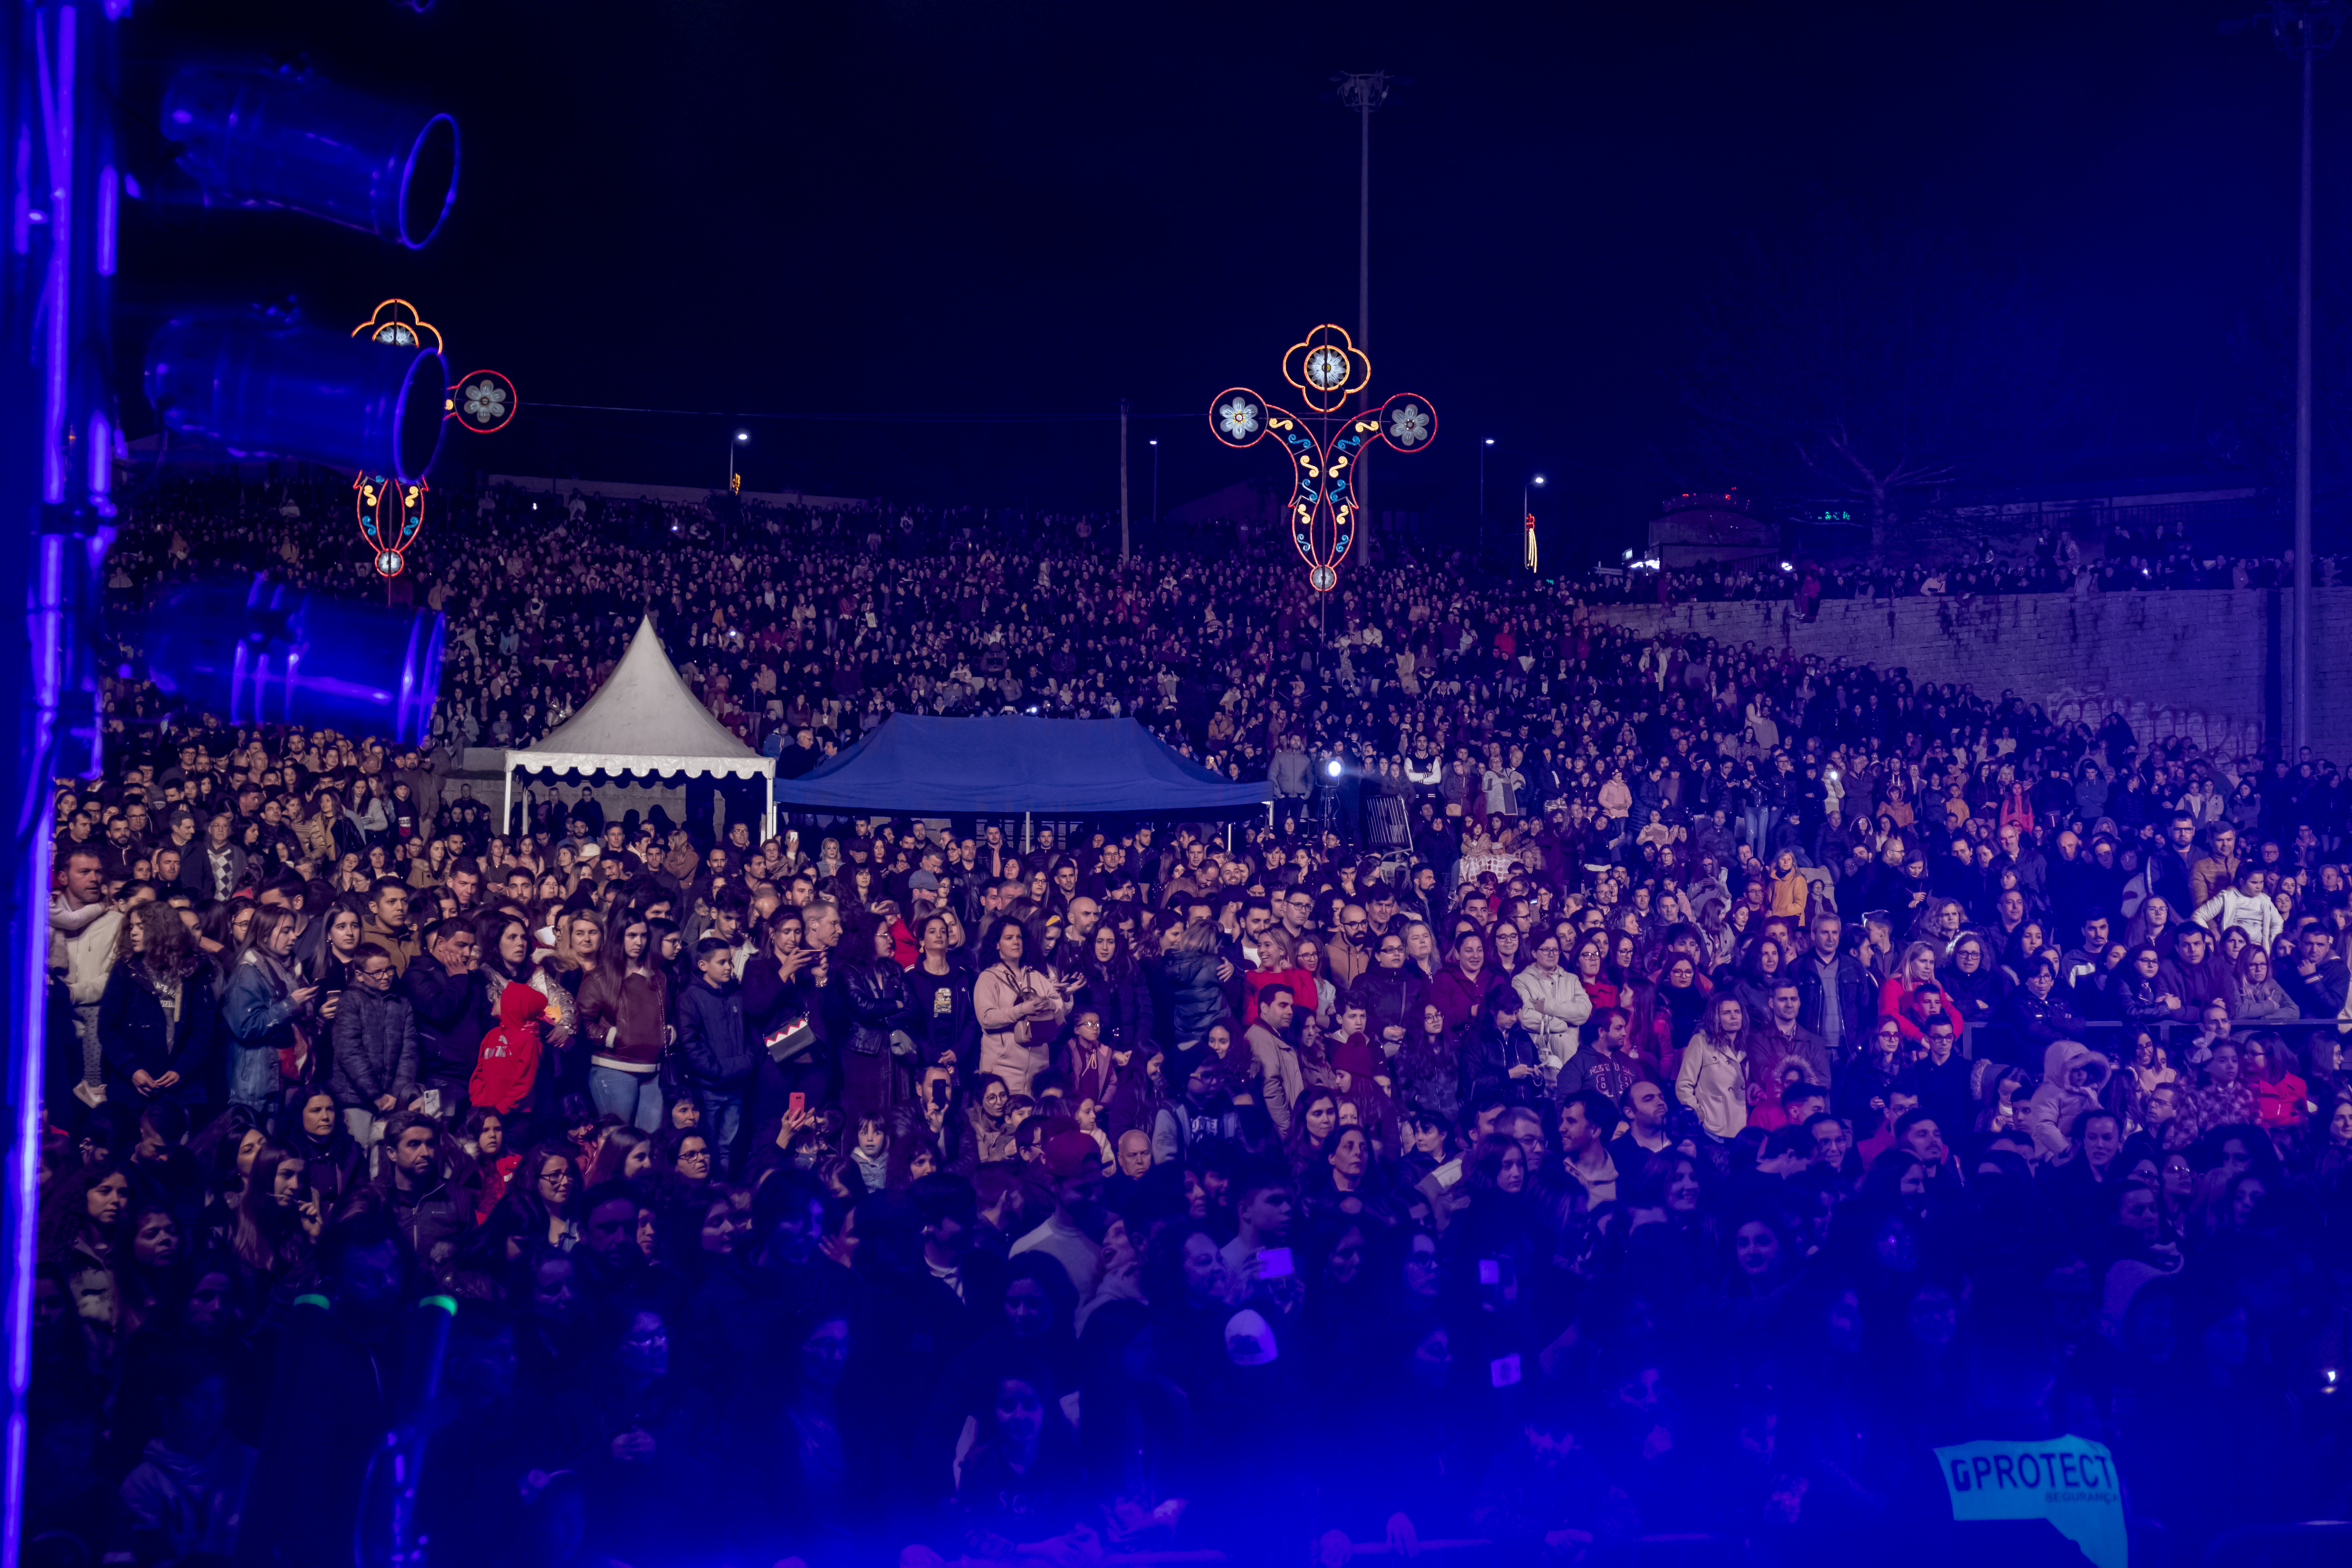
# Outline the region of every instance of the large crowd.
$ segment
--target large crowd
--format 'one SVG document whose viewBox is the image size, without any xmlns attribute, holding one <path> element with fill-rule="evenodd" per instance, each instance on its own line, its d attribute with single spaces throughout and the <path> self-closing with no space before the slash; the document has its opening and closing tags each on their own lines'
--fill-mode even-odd
<svg viewBox="0 0 2352 1568">
<path fill-rule="evenodd" d="M 1724 1563 L 2065 1561 L 2048 1529 L 1953 1523 L 1937 1445 L 2074 1433 L 2113 1450 L 2135 1542 L 2189 1563 L 2222 1531 L 2352 1508 L 2340 1386 L 2352 1345 L 2351 798 L 2330 763 L 2231 755 L 1856 665 L 1631 635 L 1576 619 L 1577 582 L 1482 577 L 1393 548 L 1318 605 L 1277 541 L 1147 551 L 1127 564 L 1089 521 L 908 508 L 681 508 L 487 490 L 431 521 L 408 587 L 450 617 L 449 664 L 430 747 L 182 712 L 131 675 L 109 682 L 105 777 L 58 790 L 27 1561 L 318 1564 L 425 1547 L 435 1564 L 916 1563 L 1218 1551 L 1241 1563 L 1457 1550 L 1507 1562 L 1626 1563 L 1705 1548 Z M 1274 809 L 1241 823 L 1087 823 L 1026 839 L 1009 823 L 798 816 L 782 830 L 601 809 L 592 790 L 534 797 L 509 822 L 448 776 L 460 747 L 535 738 L 587 700 L 646 612 L 710 710 L 795 775 L 895 711 L 1132 715 L 1222 773 L 1272 782 Z M 353 592 L 333 492 L 173 479 L 129 513 L 110 580 L 117 595 L 226 564 Z"/>
</svg>

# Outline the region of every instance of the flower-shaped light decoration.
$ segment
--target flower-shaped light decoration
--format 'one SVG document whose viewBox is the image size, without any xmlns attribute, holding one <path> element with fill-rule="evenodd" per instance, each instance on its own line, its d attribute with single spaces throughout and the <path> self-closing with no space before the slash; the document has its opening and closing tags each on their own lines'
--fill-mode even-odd
<svg viewBox="0 0 2352 1568">
<path fill-rule="evenodd" d="M 1369 384 L 1370 367 L 1368 356 L 1355 347 L 1345 330 L 1332 323 L 1318 326 L 1288 351 L 1284 359 L 1284 376 L 1304 395 L 1309 407 L 1318 414 L 1331 414 Z"/>
<path fill-rule="evenodd" d="M 468 374 L 449 390 L 445 405 L 445 417 L 457 417 L 462 428 L 485 435 L 499 429 L 511 420 L 520 402 L 511 381 L 501 373 L 484 369 Z"/>
<path fill-rule="evenodd" d="M 470 423 L 479 426 L 493 426 L 504 419 L 508 405 L 508 395 L 504 388 L 487 376 L 464 386 L 463 414 Z"/>
<path fill-rule="evenodd" d="M 1229 387 L 1211 402 L 1212 434 L 1223 445 L 1245 449 L 1269 435 L 1285 446 L 1293 462 L 1294 491 L 1284 510 L 1314 593 L 1331 592 L 1339 583 L 1339 568 L 1350 548 L 1363 501 L 1359 474 L 1370 445 L 1384 443 L 1398 453 L 1420 450 L 1434 438 L 1434 415 L 1426 399 L 1401 394 L 1380 406 L 1351 415 L 1336 412 L 1369 381 L 1369 363 L 1340 327 L 1319 325 L 1284 356 L 1284 376 L 1303 394 L 1313 413 L 1303 416 L 1272 405 L 1247 387 Z"/>
<path fill-rule="evenodd" d="M 388 345 L 405 348 L 423 347 L 440 353 L 444 346 L 440 333 L 430 322 L 424 321 L 414 305 L 404 300 L 394 298 L 381 301 L 368 320 L 353 329 L 352 337 L 365 337 Z"/>
</svg>

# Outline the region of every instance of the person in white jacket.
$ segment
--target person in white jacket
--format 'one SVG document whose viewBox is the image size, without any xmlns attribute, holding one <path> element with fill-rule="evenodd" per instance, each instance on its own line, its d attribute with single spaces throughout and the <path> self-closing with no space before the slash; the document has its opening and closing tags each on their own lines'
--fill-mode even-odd
<svg viewBox="0 0 2352 1568">
<path fill-rule="evenodd" d="M 1547 1079 L 1553 1076 L 1578 1053 L 1581 1025 L 1590 1018 L 1593 1006 L 1579 978 L 1564 966 L 1558 936 L 1547 934 L 1535 946 L 1532 963 L 1513 978 L 1512 984 L 1522 999 L 1522 1024 L 1534 1038 Z"/>
<path fill-rule="evenodd" d="M 104 897 L 102 863 L 94 849 L 76 848 L 67 853 L 49 907 L 49 968 L 65 978 L 72 1004 L 83 1065 L 82 1079 L 72 1090 L 90 1106 L 103 1101 L 102 1058 L 97 1032 L 100 1005 L 113 963 L 122 916 Z"/>
<path fill-rule="evenodd" d="M 1746 1128 L 1748 1118 L 1748 1058 L 1741 1043 L 1746 1025 L 1745 1010 L 1738 1001 L 1723 996 L 1713 1003 L 1707 1016 L 1707 1026 L 1693 1036 L 1684 1051 L 1675 1082 L 1677 1099 L 1696 1113 L 1705 1131 L 1713 1139 L 1727 1142 Z"/>
<path fill-rule="evenodd" d="M 2269 951 L 2284 929 L 2284 918 L 2274 901 L 2263 892 L 2264 872 L 2259 865 L 2250 861 L 2240 868 L 2235 886 L 2222 889 L 2195 910 L 2195 919 L 2219 938 L 2233 926 L 2244 930 L 2254 946 Z"/>
</svg>

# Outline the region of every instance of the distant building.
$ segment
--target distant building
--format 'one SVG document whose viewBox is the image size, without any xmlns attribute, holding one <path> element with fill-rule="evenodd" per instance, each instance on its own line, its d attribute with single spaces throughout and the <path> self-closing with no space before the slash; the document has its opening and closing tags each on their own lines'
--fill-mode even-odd
<svg viewBox="0 0 2352 1568">
<path fill-rule="evenodd" d="M 1734 491 L 1719 493 L 1690 492 L 1666 499 L 1660 514 L 1647 524 L 1647 556 L 1655 565 L 1669 570 L 1709 563 L 1742 564 L 1778 559 L 1781 549 L 1781 525 L 1777 519 L 1756 516 L 1748 499 Z"/>
</svg>

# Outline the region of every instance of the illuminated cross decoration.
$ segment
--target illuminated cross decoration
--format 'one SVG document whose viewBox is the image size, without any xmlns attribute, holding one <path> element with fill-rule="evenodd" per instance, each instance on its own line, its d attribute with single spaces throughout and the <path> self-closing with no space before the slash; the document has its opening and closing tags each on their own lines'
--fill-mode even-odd
<svg viewBox="0 0 2352 1568">
<path fill-rule="evenodd" d="M 404 571 L 405 552 L 423 524 L 425 481 L 403 484 L 388 474 L 362 472 L 355 479 L 356 508 L 361 532 L 373 548 L 374 570 L 388 579 Z M 512 418 L 519 404 L 512 382 L 500 372 L 484 370 L 469 374 L 446 391 L 444 417 L 476 434 L 489 434 L 504 427 Z M 384 300 L 352 334 L 396 348 L 444 350 L 441 335 L 406 300 Z"/>
<path fill-rule="evenodd" d="M 1327 324 L 1316 327 L 1283 358 L 1284 377 L 1302 395 L 1309 413 L 1301 416 L 1276 406 L 1247 387 L 1232 387 L 1218 395 L 1211 409 L 1212 432 L 1229 447 L 1247 448 L 1270 434 L 1284 442 L 1293 462 L 1294 490 L 1286 508 L 1294 544 L 1307 565 L 1309 585 L 1317 593 L 1331 592 L 1356 533 L 1360 506 L 1354 476 L 1373 442 L 1407 453 L 1423 449 L 1434 436 L 1434 416 L 1427 399 L 1410 394 L 1396 395 L 1376 408 L 1349 415 L 1340 409 L 1370 382 L 1369 360 L 1340 326 Z"/>
</svg>

